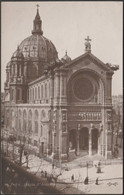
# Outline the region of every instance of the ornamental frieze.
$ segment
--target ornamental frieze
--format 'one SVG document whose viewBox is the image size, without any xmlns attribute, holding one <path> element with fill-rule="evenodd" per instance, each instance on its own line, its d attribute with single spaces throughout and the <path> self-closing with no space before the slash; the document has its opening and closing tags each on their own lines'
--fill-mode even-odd
<svg viewBox="0 0 124 195">
<path fill-rule="evenodd" d="M 101 112 L 71 112 L 73 113 L 69 113 L 68 116 L 68 120 L 80 120 L 83 121 L 81 120 L 86 121 L 101 121 L 102 117 L 102 116 Z"/>
</svg>

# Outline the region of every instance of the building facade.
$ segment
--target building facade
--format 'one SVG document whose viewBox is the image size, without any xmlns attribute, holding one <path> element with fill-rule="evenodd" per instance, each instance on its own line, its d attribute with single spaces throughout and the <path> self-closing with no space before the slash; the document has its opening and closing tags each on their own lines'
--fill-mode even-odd
<svg viewBox="0 0 124 195">
<path fill-rule="evenodd" d="M 43 36 L 42 25 L 38 8 L 37 13 L 33 22 L 33 28 L 32 35 L 22 41 L 15 52 L 6 67 L 5 95 L 5 129 L 10 133 L 15 135 L 20 139 L 26 138 L 30 144 L 37 146 L 39 149 L 39 153 L 41 156 L 45 153 L 56 158 L 59 156 L 63 160 L 67 160 L 70 151 L 75 150 L 76 155 L 80 155 L 81 151 L 86 151 L 87 154 L 92 155 L 96 153 L 107 158 L 112 153 L 112 98 L 111 94 L 112 84 L 112 77 L 114 70 L 118 70 L 118 66 L 104 63 L 91 53 L 91 46 L 89 37 L 87 37 L 85 44 L 85 53 L 73 60 L 68 56 L 66 52 L 64 57 L 60 60 L 56 49 L 53 43 L 48 39 Z"/>
</svg>

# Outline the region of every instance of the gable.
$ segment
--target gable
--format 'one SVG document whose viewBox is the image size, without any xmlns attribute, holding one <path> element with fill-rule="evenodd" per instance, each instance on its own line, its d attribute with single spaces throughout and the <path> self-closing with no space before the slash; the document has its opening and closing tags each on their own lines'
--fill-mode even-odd
<svg viewBox="0 0 124 195">
<path fill-rule="evenodd" d="M 71 69 L 75 68 L 73 69 L 77 68 L 76 69 L 80 68 L 80 69 L 85 67 L 93 69 L 93 68 L 97 68 L 104 71 L 108 71 L 113 72 L 110 68 L 111 67 L 109 67 L 100 60 L 95 56 L 93 54 L 89 53 L 86 53 L 73 60 L 69 63 L 64 66 L 64 68 L 70 68 L 68 69 L 72 68 Z"/>
</svg>

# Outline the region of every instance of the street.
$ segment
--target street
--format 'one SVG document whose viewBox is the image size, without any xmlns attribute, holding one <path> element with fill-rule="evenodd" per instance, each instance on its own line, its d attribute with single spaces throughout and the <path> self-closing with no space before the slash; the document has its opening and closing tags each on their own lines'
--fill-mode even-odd
<svg viewBox="0 0 124 195">
<path fill-rule="evenodd" d="M 76 161 L 72 161 L 71 163 L 63 163 L 62 166 L 63 168 L 61 169 L 54 166 L 54 170 L 52 167 L 52 164 L 32 154 L 30 154 L 28 160 L 28 167 L 27 171 L 31 172 L 40 177 L 41 177 L 41 171 L 45 172 L 46 170 L 47 174 L 51 174 L 56 177 L 58 174 L 59 176 L 57 180 L 56 187 L 60 188 L 66 192 L 66 187 L 71 188 L 71 192 L 75 191 L 75 189 L 77 189 L 77 193 L 80 193 L 80 191 L 87 194 L 105 194 L 103 193 L 112 194 L 120 194 L 123 192 L 122 189 L 122 164 L 118 162 L 110 165 L 105 165 L 101 165 L 101 173 L 97 173 L 97 169 L 94 165 L 87 168 L 88 167 L 83 167 L 79 166 L 84 159 L 82 158 L 84 157 L 76 159 Z M 26 156 L 23 155 L 22 162 L 22 166 L 26 167 Z M 18 154 L 19 155 L 17 146 L 15 146 L 14 149 L 14 153 L 16 153 L 15 157 L 17 158 Z M 84 180 L 88 174 L 89 181 L 87 185 L 84 184 Z M 12 154 L 12 144 L 9 144 L 9 154 L 11 153 Z M 74 175 L 74 181 L 71 180 L 72 175 Z M 65 184 L 62 184 L 62 182 L 67 183 L 67 185 L 65 188 Z M 95 184 L 98 177 L 98 185 Z M 64 168 L 67 167 L 68 171 Z M 10 157 L 13 157 L 13 155 L 10 155 Z M 5 142 L 4 144 L 3 143 L 5 149 Z M 96 161 L 94 160 L 94 162 L 98 162 Z M 87 157 L 86 160 L 88 160 Z M 101 163 L 102 164 L 102 160 Z"/>
</svg>

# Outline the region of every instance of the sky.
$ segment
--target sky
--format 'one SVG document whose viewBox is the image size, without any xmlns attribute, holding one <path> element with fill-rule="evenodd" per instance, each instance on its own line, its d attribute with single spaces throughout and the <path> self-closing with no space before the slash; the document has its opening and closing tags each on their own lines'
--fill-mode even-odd
<svg viewBox="0 0 124 195">
<path fill-rule="evenodd" d="M 81 1 L 71 1 L 73 2 L 65 1 L 51 1 L 44 1 L 40 2 L 35 1 L 31 2 L 2 2 L 1 9 L 1 42 L 2 40 L 1 49 L 1 90 L 4 91 L 4 83 L 6 79 L 6 65 L 11 59 L 12 55 L 17 48 L 21 41 L 30 36 L 33 28 L 33 21 L 35 17 L 37 8 L 36 5 L 39 4 L 39 11 L 42 21 L 42 25 L 43 35 L 47 38 L 51 40 L 56 47 L 60 60 L 65 54 L 66 49 L 69 56 L 73 59 L 83 54 L 85 47 L 84 45 L 85 39 L 88 35 L 92 39 L 91 44 L 91 49 L 93 54 L 98 58 L 105 63 L 115 64 L 119 65 L 119 70 L 114 72 L 116 73 L 113 75 L 112 86 L 112 94 L 117 95 L 122 94 L 122 80 L 123 76 L 122 59 L 122 42 L 123 19 L 122 21 L 123 13 L 123 6 L 122 2 L 118 1 L 103 1 L 99 2 Z"/>
</svg>

